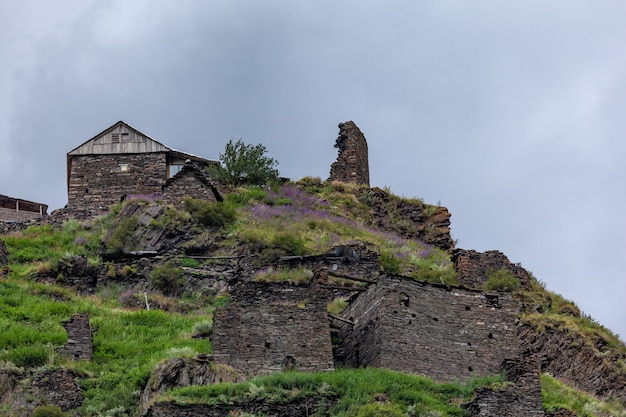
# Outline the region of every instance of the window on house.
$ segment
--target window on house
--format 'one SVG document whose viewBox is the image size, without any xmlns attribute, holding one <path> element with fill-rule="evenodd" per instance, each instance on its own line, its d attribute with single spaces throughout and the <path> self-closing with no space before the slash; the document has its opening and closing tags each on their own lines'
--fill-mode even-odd
<svg viewBox="0 0 626 417">
<path fill-rule="evenodd" d="M 112 133 L 111 137 L 112 139 L 112 143 L 120 143 L 120 133 Z"/>
<path fill-rule="evenodd" d="M 125 172 L 129 171 L 129 165 L 127 164 L 120 164 L 119 167 L 119 171 L 121 172 Z"/>
<path fill-rule="evenodd" d="M 121 142 L 123 143 L 127 143 L 131 141 L 131 138 L 129 133 L 127 132 L 123 132 L 125 133 L 121 133 Z"/>
</svg>

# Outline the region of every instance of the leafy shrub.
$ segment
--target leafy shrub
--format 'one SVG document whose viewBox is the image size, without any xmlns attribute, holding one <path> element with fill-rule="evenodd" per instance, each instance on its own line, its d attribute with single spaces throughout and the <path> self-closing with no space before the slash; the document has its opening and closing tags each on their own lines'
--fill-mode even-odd
<svg viewBox="0 0 626 417">
<path fill-rule="evenodd" d="M 212 332 L 213 327 L 213 323 L 210 321 L 207 320 L 196 323 L 193 328 L 193 332 L 195 336 L 202 337 L 210 336 Z"/>
<path fill-rule="evenodd" d="M 111 255 L 117 255 L 121 254 L 128 241 L 136 229 L 139 218 L 138 216 L 130 216 L 119 221 L 115 228 L 111 231 L 106 243 L 106 254 Z"/>
<path fill-rule="evenodd" d="M 219 180 L 226 183 L 237 185 L 247 184 L 250 185 L 263 185 L 278 181 L 279 172 L 276 168 L 279 162 L 274 159 L 266 156 L 267 148 L 261 144 L 254 145 L 246 144 L 240 139 L 235 142 L 231 139 L 226 145 L 224 153 L 219 156 L 223 166 L 218 168 L 212 173 Z"/>
<path fill-rule="evenodd" d="M 184 267 L 193 268 L 198 268 L 200 267 L 200 263 L 197 259 L 186 257 L 181 257 L 180 259 L 179 257 L 179 262 L 180 266 Z"/>
<path fill-rule="evenodd" d="M 400 262 L 396 256 L 392 254 L 387 252 L 382 252 L 379 258 L 380 263 L 385 273 L 390 274 L 396 274 L 400 273 L 401 268 L 400 267 Z"/>
<path fill-rule="evenodd" d="M 46 365 L 52 352 L 51 347 L 39 343 L 31 346 L 19 346 L 1 355 L 0 354 L 0 359 L 11 363 L 18 367 L 27 368 L 35 368 Z"/>
<path fill-rule="evenodd" d="M 164 264 L 154 269 L 150 276 L 150 279 L 155 286 L 157 288 L 167 294 L 176 295 L 180 293 L 180 289 L 186 282 L 186 281 L 182 272 L 173 261 L 169 261 Z"/>
<path fill-rule="evenodd" d="M 302 283 L 310 281 L 314 274 L 311 270 L 300 267 L 298 268 L 283 268 L 275 269 L 271 268 L 262 270 L 257 273 L 254 278 L 256 281 L 273 282 L 278 282 L 285 281 L 295 283 Z"/>
<path fill-rule="evenodd" d="M 53 406 L 49 406 L 43 405 L 38 407 L 33 411 L 32 417 L 65 417 L 66 415 L 60 408 Z"/>
<path fill-rule="evenodd" d="M 486 282 L 482 285 L 482 289 L 486 291 L 514 291 L 518 289 L 520 285 L 519 279 L 510 271 L 504 268 L 502 268 L 497 270 L 493 269 L 487 271 L 487 278 Z"/>
<path fill-rule="evenodd" d="M 186 198 L 184 201 L 185 210 L 189 212 L 194 219 L 206 226 L 222 227 L 234 222 L 236 218 L 236 210 L 232 205 L 221 202 L 212 202 L 190 198 Z"/>
<path fill-rule="evenodd" d="M 357 417 L 405 417 L 406 415 L 402 410 L 400 406 L 392 403 L 383 404 L 376 402 L 367 404 L 361 407 L 358 412 Z"/>
<path fill-rule="evenodd" d="M 442 265 L 438 264 L 431 264 L 429 265 L 424 265 L 420 266 L 417 272 L 414 276 L 417 280 L 426 281 L 432 283 L 448 285 L 458 285 L 458 280 L 452 264 L 446 264 Z"/>
</svg>

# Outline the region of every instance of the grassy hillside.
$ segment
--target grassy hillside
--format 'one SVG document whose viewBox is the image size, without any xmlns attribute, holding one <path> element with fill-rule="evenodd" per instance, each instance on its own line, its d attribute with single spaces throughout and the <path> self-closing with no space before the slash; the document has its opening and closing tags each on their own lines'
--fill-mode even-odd
<svg viewBox="0 0 626 417">
<path fill-rule="evenodd" d="M 169 358 L 212 352 L 210 339 L 194 337 L 210 328 L 214 308 L 228 300 L 221 293 L 184 291 L 180 267 L 200 267 L 202 262 L 180 253 L 205 250 L 215 257 L 251 255 L 256 268 L 266 265 L 282 256 L 324 253 L 333 246 L 359 241 L 380 254 L 381 267 L 387 272 L 404 274 L 419 280 L 457 284 L 456 277 L 448 253 L 428 244 L 374 227 L 375 210 L 367 190 L 343 183 L 324 183 L 314 178 L 307 179 L 272 189 L 250 187 L 233 190 L 222 203 L 209 204 L 193 200 L 186 201 L 184 210 L 168 208 L 164 215 L 146 226 L 138 227 L 139 218 L 115 219 L 123 206 L 114 207 L 109 214 L 88 222 L 66 221 L 60 228 L 45 224 L 0 236 L 9 251 L 9 265 L 0 276 L 0 368 L 24 370 L 65 366 L 78 372 L 86 400 L 80 412 L 86 416 L 123 416 L 135 413 L 140 391 L 157 365 Z M 458 404 L 469 398 L 475 384 L 499 384 L 502 380 L 497 376 L 462 386 L 458 384 L 436 384 L 424 378 L 370 369 L 366 370 L 342 370 L 329 374 L 288 374 L 253 380 L 245 384 L 185 388 L 169 394 L 164 398 L 187 402 L 239 401 L 250 397 L 283 399 L 301 395 L 332 395 L 338 398 L 333 414 L 343 416 L 394 415 L 464 415 Z M 548 291 L 535 280 L 535 288 L 520 295 L 527 305 L 544 305 L 540 313 L 535 309 L 525 314 L 523 320 L 541 329 L 546 326 L 565 326 L 589 340 L 600 337 L 614 354 L 624 358 L 624 345 L 612 334 L 592 320 L 575 314 L 575 305 Z M 136 265 L 130 262 L 123 267 L 102 259 L 101 253 L 120 253 L 141 228 L 187 233 L 181 248 L 151 261 L 156 266 L 149 276 L 139 277 Z M 67 335 L 60 323 L 76 313 L 88 313 L 94 332 L 94 360 L 90 362 L 70 362 L 56 353 L 56 349 L 66 343 Z M 543 380 L 544 400 L 549 407 L 557 405 L 576 410 L 583 415 L 624 415 L 624 408 L 613 403 L 610 413 L 592 400 L 567 400 L 563 387 L 546 376 Z M 78 255 L 100 274 L 109 277 L 111 284 L 100 286 L 91 294 L 70 289 L 63 273 Z M 394 213 L 394 201 L 401 199 L 389 193 L 389 218 L 396 230 L 403 230 L 405 219 Z M 283 271 L 271 279 L 295 280 L 298 275 Z M 415 200 L 427 217 L 436 208 Z M 389 399 L 383 406 L 375 401 L 375 395 L 385 393 Z M 1 404 L 0 415 L 13 415 L 9 404 Z M 141 291 L 131 286 L 134 279 L 143 280 Z M 581 401 L 592 404 L 580 410 Z M 153 308 L 145 310 L 145 298 Z M 155 204 L 147 201 L 136 204 Z"/>
</svg>

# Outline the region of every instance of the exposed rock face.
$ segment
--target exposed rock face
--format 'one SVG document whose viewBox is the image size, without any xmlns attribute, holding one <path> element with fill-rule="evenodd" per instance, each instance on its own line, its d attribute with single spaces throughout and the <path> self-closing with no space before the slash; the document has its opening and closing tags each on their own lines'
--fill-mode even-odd
<svg viewBox="0 0 626 417">
<path fill-rule="evenodd" d="M 103 243 L 105 247 L 103 256 L 112 258 L 150 253 L 160 253 L 176 247 L 180 247 L 186 236 L 186 231 L 164 227 L 150 227 L 153 223 L 163 219 L 168 209 L 167 205 L 162 204 L 130 201 L 120 212 Z M 128 228 L 128 221 L 136 219 L 135 227 L 129 230 L 116 230 L 120 228 Z M 110 243 L 122 234 L 124 238 L 121 243 L 121 247 Z"/>
<path fill-rule="evenodd" d="M 209 355 L 199 355 L 191 359 L 175 358 L 158 367 L 153 373 L 141 396 L 140 405 L 141 414 L 146 414 L 148 406 L 153 398 L 157 395 L 161 394 L 168 390 L 189 386 L 206 385 L 229 382 L 238 382 L 242 380 L 232 369 L 224 366 L 216 366 L 213 361 L 213 357 Z M 172 415 L 186 415 L 177 413 Z"/>
<path fill-rule="evenodd" d="M 600 338 L 595 339 L 595 346 L 589 346 L 579 334 L 568 332 L 567 329 L 547 328 L 539 332 L 530 325 L 526 324 L 519 327 L 519 336 L 524 349 L 537 353 L 541 361 L 541 371 L 550 373 L 557 378 L 564 380 L 578 388 L 602 398 L 616 398 L 626 402 L 626 373 L 620 365 L 626 358 L 613 355 L 607 356 L 606 342 Z"/>
<path fill-rule="evenodd" d="M 503 268 L 514 274 L 520 281 L 521 286 L 526 289 L 530 289 L 531 275 L 524 268 L 518 265 L 511 263 L 507 257 L 502 253 L 494 250 L 481 253 L 474 250 L 455 249 L 452 253 L 452 260 L 454 264 L 458 279 L 462 284 L 472 288 L 480 288 L 486 281 L 489 270 L 498 270 Z"/>
<path fill-rule="evenodd" d="M 62 323 L 68 334 L 68 339 L 67 344 L 60 349 L 60 353 L 74 360 L 93 360 L 93 341 L 92 330 L 90 326 L 88 314 L 74 314 L 69 320 Z"/>
<path fill-rule="evenodd" d="M 413 203 L 396 197 L 379 188 L 374 188 L 361 190 L 359 197 L 368 203 L 374 209 L 374 226 L 379 229 L 394 232 L 408 239 L 417 239 L 445 250 L 454 249 L 454 241 L 451 236 L 450 227 L 450 214 L 446 207 L 427 206 L 418 202 Z M 390 217 L 404 220 L 401 222 L 391 222 Z M 424 208 L 429 207 L 429 212 Z"/>
<path fill-rule="evenodd" d="M 500 390 L 494 390 L 484 387 L 476 389 L 476 398 L 462 407 L 470 412 L 472 417 L 490 417 L 494 416 L 505 417 L 541 417 L 545 415 L 542 407 L 541 394 L 541 386 L 539 376 L 539 370 L 535 359 L 529 358 L 527 359 L 505 360 L 502 365 L 502 370 L 505 374 L 508 381 L 513 383 Z"/>
<path fill-rule="evenodd" d="M 367 143 L 365 137 L 355 123 L 351 121 L 339 124 L 339 135 L 334 146 L 339 149 L 338 160 L 331 165 L 329 181 L 334 181 L 334 180 L 365 185 L 369 187 L 370 183 L 369 176 L 368 149 Z"/>
</svg>

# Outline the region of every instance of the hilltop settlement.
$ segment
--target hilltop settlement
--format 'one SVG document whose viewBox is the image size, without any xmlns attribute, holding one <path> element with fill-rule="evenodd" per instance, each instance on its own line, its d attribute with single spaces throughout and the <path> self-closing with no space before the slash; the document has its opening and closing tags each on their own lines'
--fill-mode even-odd
<svg viewBox="0 0 626 417">
<path fill-rule="evenodd" d="M 101 218 L 112 222 L 99 238 L 96 263 L 84 254 L 70 255 L 50 269 L 33 272 L 28 279 L 65 288 L 77 296 L 94 296 L 113 286 L 124 289 L 127 298 L 120 306 L 132 312 L 160 310 L 191 314 L 195 307 L 176 308 L 170 299 L 207 298 L 217 301 L 211 311 L 211 329 L 193 336 L 207 340 L 206 351 L 159 361 L 133 396 L 134 408 L 106 415 L 127 415 L 191 417 L 248 415 L 291 416 L 331 415 L 340 395 L 319 393 L 276 402 L 252 397 L 241 401 L 181 401 L 173 392 L 188 387 L 241 382 L 288 372 L 330 373 L 345 369 L 375 368 L 428 377 L 437 383 L 467 383 L 478 378 L 500 375 L 499 383 L 477 387 L 470 398 L 451 405 L 463 416 L 575 416 L 574 409 L 546 407 L 542 399 L 542 375 L 546 374 L 601 401 L 626 404 L 626 348 L 600 326 L 583 328 L 584 319 L 574 304 L 546 291 L 532 274 L 497 250 L 482 253 L 456 247 L 450 231 L 451 215 L 446 208 L 396 196 L 370 184 L 367 139 L 353 121 L 341 123 L 335 145 L 339 152 L 327 178 L 282 179 L 271 186 L 246 189 L 222 182 L 214 174 L 221 162 L 173 149 L 120 120 L 67 153 L 67 206 L 48 214 L 46 205 L 0 194 L 0 284 L 11 281 L 12 237 L 45 224 L 57 230 L 74 221 L 80 230 L 94 230 Z M 62 345 L 52 347 L 56 359 L 42 367 L 0 366 L 0 402 L 7 415 L 31 415 L 44 407 L 54 407 L 69 416 L 104 415 L 87 410 L 88 390 L 97 376 L 81 370 L 85 364 L 101 361 L 110 353 L 98 340 L 102 319 L 95 320 L 89 308 L 68 312 L 59 325 L 65 331 Z M 216 213 L 205 207 L 221 207 L 236 201 L 236 209 L 219 211 L 221 217 L 192 223 L 198 213 Z M 370 401 L 391 409 L 392 393 L 383 391 Z M 289 235 L 288 228 L 302 224 L 302 229 Z M 242 225 L 236 232 L 228 228 L 238 220 Z M 172 268 L 159 280 L 154 278 L 167 267 Z"/>
</svg>

